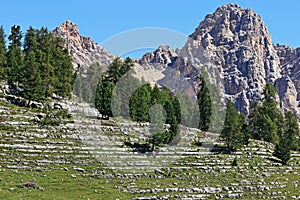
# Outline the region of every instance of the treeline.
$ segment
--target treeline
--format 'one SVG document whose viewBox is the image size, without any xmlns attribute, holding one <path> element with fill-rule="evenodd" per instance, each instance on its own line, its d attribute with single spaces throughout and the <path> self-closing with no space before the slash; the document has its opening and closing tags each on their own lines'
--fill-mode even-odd
<svg viewBox="0 0 300 200">
<path fill-rule="evenodd" d="M 290 150 L 299 150 L 300 144 L 299 135 L 300 137 L 299 126 L 295 114 L 290 111 L 286 112 L 284 116 L 277 106 L 276 97 L 276 91 L 273 85 L 269 83 L 267 83 L 264 89 L 263 95 L 264 97 L 261 104 L 258 102 L 254 102 L 251 106 L 249 117 L 249 123 L 246 122 L 246 119 L 243 113 L 238 113 L 235 108 L 232 102 L 228 100 L 224 128 L 221 134 L 221 137 L 230 150 L 235 150 L 245 144 L 247 144 L 250 138 L 270 142 L 275 144 L 275 148 L 274 155 L 282 160 L 285 165 L 290 158 Z"/>
<path fill-rule="evenodd" d="M 178 124 L 182 124 L 204 130 L 208 130 L 210 123 L 211 107 L 209 91 L 203 79 L 200 76 L 199 85 L 200 89 L 198 95 L 201 101 L 196 101 L 186 95 L 175 94 L 166 87 L 159 88 L 156 84 L 153 88 L 151 85 L 142 80 L 141 81 L 136 78 L 134 78 L 130 72 L 133 66 L 133 61 L 128 58 L 123 61 L 117 57 L 109 67 L 107 72 L 103 74 L 102 78 L 97 86 L 95 103 L 96 107 L 103 116 L 109 117 L 116 116 L 114 117 L 121 116 L 125 118 L 130 118 L 135 121 L 142 122 L 151 122 L 153 134 L 153 143 L 157 144 L 162 143 L 170 143 L 174 138 L 178 131 Z M 170 125 L 169 129 L 163 129 L 162 126 L 163 126 L 162 122 Z M 203 113 L 199 122 L 200 112 Z M 116 85 L 118 90 L 114 92 Z"/>
<path fill-rule="evenodd" d="M 24 39 L 20 26 L 15 25 L 11 27 L 11 32 L 8 38 L 9 43 L 6 47 L 6 36 L 2 25 L 0 28 L 0 78 L 6 80 L 11 87 L 19 88 L 20 95 L 29 100 L 41 101 L 49 97 L 53 97 L 54 94 L 61 97 L 70 97 L 72 89 L 73 79 L 73 68 L 71 58 L 68 53 L 67 49 L 64 48 L 64 44 L 62 38 L 54 37 L 44 26 L 40 29 L 35 29 L 31 27 L 26 31 Z"/>
</svg>

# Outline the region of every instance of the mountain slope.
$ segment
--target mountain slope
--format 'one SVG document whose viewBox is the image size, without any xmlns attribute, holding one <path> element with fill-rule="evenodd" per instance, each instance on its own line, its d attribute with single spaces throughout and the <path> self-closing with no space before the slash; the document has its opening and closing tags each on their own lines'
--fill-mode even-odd
<svg viewBox="0 0 300 200">
<path fill-rule="evenodd" d="M 103 66 L 107 66 L 111 63 L 115 56 L 114 56 L 94 41 L 89 37 L 85 37 L 81 36 L 77 25 L 69 21 L 66 21 L 52 31 L 54 36 L 59 36 L 64 39 L 67 48 L 69 52 L 73 59 L 74 70 L 79 66 L 84 67 L 88 67 L 91 63 L 97 62 Z"/>
<path fill-rule="evenodd" d="M 261 94 L 266 83 L 270 82 L 276 86 L 279 95 L 280 107 L 284 110 L 294 110 L 299 116 L 300 110 L 298 106 L 300 95 L 300 76 L 298 72 L 300 71 L 300 49 L 295 49 L 285 46 L 274 46 L 272 42 L 272 38 L 265 25 L 261 17 L 251 9 L 245 9 L 233 4 L 229 4 L 218 8 L 213 14 L 208 14 L 195 30 L 189 37 L 184 47 L 176 51 L 177 57 L 169 64 L 164 73 L 166 76 L 157 82 L 175 86 L 169 83 L 184 79 L 189 80 L 191 87 L 194 87 L 197 76 L 203 67 L 208 72 L 209 80 L 220 89 L 221 96 L 231 99 L 235 104 L 238 110 L 248 114 L 251 102 L 263 98 Z"/>
<path fill-rule="evenodd" d="M 285 46 L 274 46 L 269 32 L 261 17 L 251 9 L 245 9 L 233 4 L 230 4 L 219 7 L 213 14 L 208 14 L 191 35 L 187 38 L 187 42 L 181 49 L 173 50 L 167 46 L 161 46 L 153 52 L 146 53 L 141 59 L 137 59 L 135 67 L 136 76 L 152 83 L 157 83 L 168 86 L 173 90 L 179 90 L 194 96 L 197 89 L 197 83 L 196 79 L 202 68 L 208 73 L 208 78 L 220 91 L 221 97 L 228 98 L 234 102 L 238 110 L 248 114 L 251 102 L 262 99 L 261 94 L 266 83 L 270 82 L 276 86 L 278 93 L 278 97 L 282 110 L 292 110 L 300 117 L 299 99 L 300 101 L 300 49 L 295 49 Z M 81 66 L 87 66 L 96 61 L 103 65 L 107 66 L 112 60 L 114 56 L 88 38 L 80 36 L 77 25 L 67 21 L 53 31 L 54 35 L 58 35 L 65 39 L 67 47 L 73 58 L 74 68 L 78 64 Z"/>
</svg>

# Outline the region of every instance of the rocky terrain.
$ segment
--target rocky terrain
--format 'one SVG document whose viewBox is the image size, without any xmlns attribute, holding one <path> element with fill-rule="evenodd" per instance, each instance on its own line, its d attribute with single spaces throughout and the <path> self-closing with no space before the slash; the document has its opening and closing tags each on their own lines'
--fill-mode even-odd
<svg viewBox="0 0 300 200">
<path fill-rule="evenodd" d="M 92 63 L 97 62 L 102 66 L 107 67 L 111 63 L 115 56 L 112 55 L 102 47 L 95 42 L 89 37 L 85 37 L 81 36 L 77 25 L 69 21 L 67 21 L 62 24 L 53 30 L 52 32 L 54 36 L 59 36 L 64 39 L 66 48 L 68 49 L 71 56 L 72 56 L 73 60 L 74 69 L 76 69 L 80 66 L 81 67 L 89 67 Z"/>
<path fill-rule="evenodd" d="M 251 140 L 250 144 L 232 154 L 222 154 L 222 148 L 212 145 L 219 145 L 216 134 L 202 132 L 196 129 L 181 127 L 181 140 L 177 146 L 160 146 L 153 152 L 148 152 L 144 146 L 137 144 L 147 144 L 146 134 L 149 130 L 149 124 L 132 122 L 116 118 L 110 121 L 97 119 L 97 112 L 87 104 L 76 100 L 70 101 L 60 101 L 59 104 L 70 111 L 72 115 L 72 119 L 66 119 L 60 126 L 42 126 L 36 118 L 43 114 L 40 109 L 30 109 L 7 103 L 5 99 L 1 98 L 0 103 L 0 192 L 0 198 L 25 199 L 41 198 L 52 199 L 59 197 L 63 199 L 97 199 L 105 197 L 112 199 L 226 199 L 230 198 L 249 199 L 264 199 L 272 197 L 274 199 L 299 199 L 300 159 L 300 152 L 293 152 L 292 157 L 287 166 L 282 166 L 272 154 L 275 145 L 264 142 Z"/>
<path fill-rule="evenodd" d="M 70 112 L 71 118 L 62 120 L 58 126 L 45 126 L 39 122 L 45 115 L 41 109 L 43 105 L 31 102 L 33 109 L 12 104 L 13 100 L 23 102 L 23 98 L 11 99 L 15 97 L 4 83 L 0 83 L 0 199 L 174 199 L 300 199 L 300 152 L 293 151 L 288 165 L 284 165 L 273 155 L 274 145 L 263 141 L 250 140 L 250 143 L 230 155 L 218 140 L 219 135 L 180 125 L 180 134 L 178 145 L 165 145 L 157 146 L 154 151 L 149 151 L 149 123 L 137 123 L 118 118 L 107 120 L 98 119 L 98 112 L 90 105 L 75 97 L 71 100 L 53 100 L 52 105 L 58 109 L 64 108 Z M 217 86 L 209 89 L 219 88 L 221 96 L 232 99 L 239 110 L 248 113 L 250 102 L 261 98 L 260 94 L 266 82 L 271 82 L 277 87 L 280 106 L 283 110 L 291 109 L 298 113 L 300 92 L 299 81 L 300 51 L 284 45 L 273 45 L 271 37 L 261 17 L 252 10 L 229 4 L 221 7 L 212 14 L 207 15 L 181 49 L 174 50 L 167 46 L 160 46 L 157 50 L 147 53 L 140 59 L 135 60 L 135 75 L 152 83 L 158 83 L 194 96 L 197 88 L 196 78 L 200 73 L 207 74 L 206 79 Z M 78 67 L 87 67 L 95 61 L 106 67 L 116 57 L 88 38 L 80 35 L 77 25 L 67 21 L 54 30 L 52 34 L 63 37 L 65 44 L 73 58 L 74 70 Z"/>
<path fill-rule="evenodd" d="M 257 14 L 251 9 L 245 9 L 233 4 L 229 4 L 218 8 L 213 14 L 208 14 L 191 35 L 187 38 L 187 42 L 181 49 L 173 50 L 167 46 L 161 46 L 153 52 L 146 53 L 141 59 L 136 60 L 136 65 L 135 69 L 137 77 L 145 79 L 153 84 L 158 83 L 194 95 L 196 85 L 195 80 L 202 68 L 208 73 L 208 80 L 220 89 L 221 96 L 233 100 L 238 110 L 248 114 L 251 102 L 261 99 L 261 93 L 265 84 L 269 81 L 276 86 L 282 110 L 292 110 L 299 116 L 300 113 L 299 106 L 300 89 L 299 84 L 299 49 L 294 49 L 284 45 L 273 45 L 272 38 L 266 27 L 261 16 Z M 62 37 L 66 40 L 66 44 L 73 58 L 74 67 L 78 64 L 82 66 L 87 66 L 91 63 L 96 61 L 107 66 L 114 57 L 104 49 L 88 38 L 80 36 L 77 25 L 67 21 L 54 30 L 53 33 Z M 184 86 L 178 84 L 182 81 L 188 81 Z"/>
</svg>

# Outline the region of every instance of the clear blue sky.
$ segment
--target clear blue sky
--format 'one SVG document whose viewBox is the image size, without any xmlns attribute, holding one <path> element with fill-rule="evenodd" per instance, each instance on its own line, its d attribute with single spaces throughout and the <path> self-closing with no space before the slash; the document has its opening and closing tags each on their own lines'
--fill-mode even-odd
<svg viewBox="0 0 300 200">
<path fill-rule="evenodd" d="M 11 26 L 15 24 L 21 25 L 24 32 L 30 25 L 36 28 L 43 26 L 47 27 L 51 30 L 66 20 L 70 20 L 79 25 L 81 35 L 92 37 L 94 41 L 100 43 L 110 37 L 121 32 L 135 28 L 150 27 L 159 27 L 171 29 L 190 35 L 198 25 L 204 18 L 206 14 L 214 12 L 216 8 L 224 4 L 235 3 L 246 8 L 252 8 L 256 12 L 261 15 L 268 28 L 273 38 L 273 43 L 287 44 L 293 47 L 300 47 L 300 0 L 294 0 L 285 1 L 277 0 L 266 0 L 262 1 L 246 0 L 235 1 L 219 0 L 152 0 L 148 1 L 140 0 L 129 0 L 125 1 L 119 0 L 87 0 L 83 1 L 73 0 L 53 0 L 49 1 L 35 0 L 30 0 L 26 1 L 20 0 L 6 0 L 1 2 L 0 22 L 4 27 L 8 35 Z"/>
</svg>

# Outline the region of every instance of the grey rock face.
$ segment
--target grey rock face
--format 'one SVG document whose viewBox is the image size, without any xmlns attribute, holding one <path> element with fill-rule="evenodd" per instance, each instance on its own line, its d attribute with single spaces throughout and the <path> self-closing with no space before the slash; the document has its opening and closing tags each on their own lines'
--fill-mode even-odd
<svg viewBox="0 0 300 200">
<path fill-rule="evenodd" d="M 300 111 L 299 105 L 300 95 L 300 74 L 299 76 L 300 68 L 300 48 L 293 49 L 293 48 L 283 45 L 276 45 L 275 48 L 280 59 L 280 63 L 282 68 L 282 78 L 276 81 L 276 87 L 279 95 L 281 106 L 283 110 L 292 110 L 296 112 L 299 117 Z"/>
<path fill-rule="evenodd" d="M 206 71 L 209 81 L 215 85 L 219 90 L 220 95 L 223 99 L 227 98 L 233 101 L 238 110 L 248 114 L 251 102 L 262 99 L 261 94 L 266 83 L 270 82 L 276 86 L 281 107 L 283 111 L 288 110 L 293 110 L 300 116 L 299 102 L 300 98 L 300 48 L 296 49 L 287 46 L 273 45 L 271 36 L 268 31 L 261 17 L 251 9 L 245 9 L 233 4 L 229 4 L 218 8 L 213 14 L 208 14 L 195 30 L 189 37 L 185 45 L 180 49 L 174 50 L 167 46 L 161 46 L 153 52 L 147 53 L 140 59 L 135 60 L 135 73 L 138 78 L 143 78 L 152 84 L 156 83 L 170 87 L 173 90 L 179 90 L 194 96 L 197 89 L 197 83 L 196 79 L 203 69 Z M 77 25 L 67 21 L 54 30 L 53 35 L 62 37 L 66 41 L 66 45 L 73 59 L 74 69 L 78 64 L 81 66 L 88 66 L 92 63 L 98 61 L 101 65 L 108 66 L 115 57 L 110 54 L 103 48 L 89 38 L 80 36 Z"/>
<path fill-rule="evenodd" d="M 260 94 L 263 90 L 265 83 L 270 82 L 274 84 L 276 80 L 282 77 L 282 72 L 279 58 L 273 45 L 271 36 L 268 31 L 260 16 L 250 9 L 244 9 L 236 5 L 229 4 L 219 8 L 212 14 L 207 15 L 197 28 L 193 34 L 191 34 L 186 44 L 181 51 L 190 57 L 199 57 L 199 50 L 204 51 L 208 57 L 209 66 L 216 70 L 207 70 L 212 80 L 215 80 L 215 84 L 220 85 L 222 95 L 223 95 L 234 101 L 237 108 L 241 111 L 248 113 L 250 104 L 252 100 L 260 99 Z"/>
<path fill-rule="evenodd" d="M 160 70 L 165 69 L 167 65 L 173 62 L 178 56 L 177 54 L 171 47 L 167 46 L 161 45 L 153 52 L 146 53 L 138 62 L 139 64 L 144 66 L 151 65 L 155 68 Z"/>
<path fill-rule="evenodd" d="M 80 35 L 79 30 L 77 25 L 69 21 L 67 21 L 62 24 L 53 30 L 52 32 L 54 36 L 59 36 L 64 39 L 65 45 L 73 59 L 73 65 L 75 70 L 79 66 L 84 67 L 88 67 L 91 63 L 97 62 L 103 66 L 107 66 L 111 63 L 115 56 L 112 55 L 102 47 L 91 39 L 90 37 L 84 37 Z"/>
<path fill-rule="evenodd" d="M 207 72 L 209 81 L 219 88 L 220 95 L 233 101 L 238 110 L 248 114 L 251 102 L 262 99 L 261 94 L 266 83 L 269 82 L 275 85 L 278 93 L 278 97 L 282 110 L 292 110 L 299 114 L 300 84 L 300 49 L 295 49 L 285 46 L 274 46 L 270 35 L 261 17 L 251 9 L 245 9 L 233 4 L 229 4 L 218 8 L 213 14 L 208 14 L 195 30 L 193 34 L 191 34 L 183 48 L 176 50 L 177 55 L 169 59 L 170 54 L 157 50 L 155 52 L 146 54 L 139 62 L 144 65 L 148 63 L 167 64 L 163 73 L 164 77 L 157 82 L 169 86 L 173 89 L 180 89 L 173 83 L 178 83 L 178 80 L 188 80 L 191 87 L 184 88 L 186 92 L 192 94 L 192 87 L 198 87 L 195 80 L 202 68 Z M 160 52 L 159 56 L 155 58 L 156 52 Z"/>
</svg>

